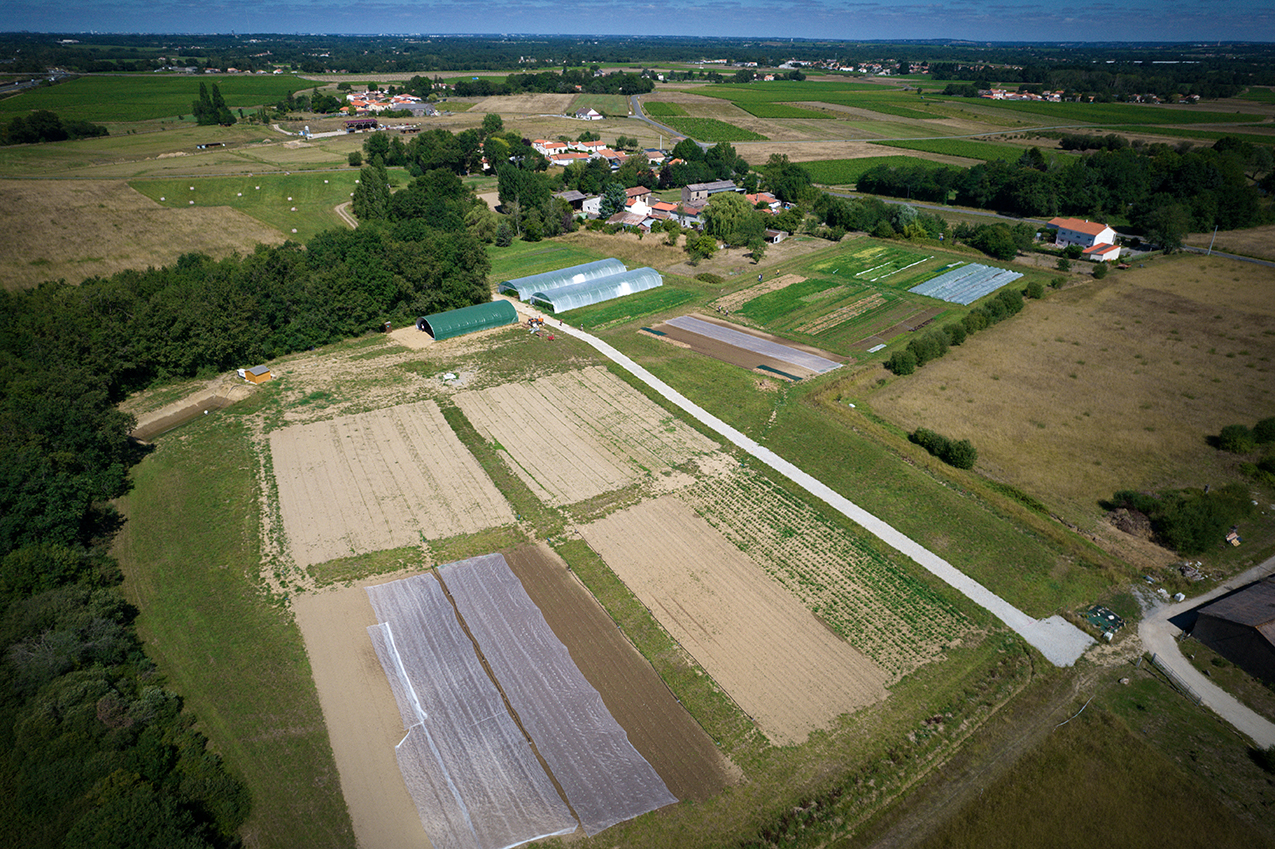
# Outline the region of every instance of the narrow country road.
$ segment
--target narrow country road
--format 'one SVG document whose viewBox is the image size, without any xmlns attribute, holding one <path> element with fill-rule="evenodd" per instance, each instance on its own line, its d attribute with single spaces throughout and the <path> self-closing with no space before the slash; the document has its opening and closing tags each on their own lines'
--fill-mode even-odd
<svg viewBox="0 0 1275 849">
<path fill-rule="evenodd" d="M 1180 602 L 1157 607 L 1147 613 L 1139 625 L 1139 635 L 1147 651 L 1151 652 L 1199 695 L 1203 704 L 1263 749 L 1275 745 L 1275 724 L 1256 713 L 1219 687 L 1193 666 L 1181 652 L 1177 639 L 1183 632 L 1169 620 L 1219 596 L 1275 573 L 1275 556 L 1227 581 L 1203 595 Z"/>
<path fill-rule="evenodd" d="M 695 404 L 616 349 L 595 336 L 562 323 L 555 326 L 556 317 L 543 314 L 523 303 L 509 299 L 519 313 L 545 318 L 549 330 L 577 337 L 641 380 L 663 397 L 741 449 L 791 480 L 927 570 L 997 617 L 1056 666 L 1072 666 L 1094 640 L 1057 614 L 1042 621 L 1034 619 L 1003 600 L 941 558 L 781 457 Z"/>
</svg>

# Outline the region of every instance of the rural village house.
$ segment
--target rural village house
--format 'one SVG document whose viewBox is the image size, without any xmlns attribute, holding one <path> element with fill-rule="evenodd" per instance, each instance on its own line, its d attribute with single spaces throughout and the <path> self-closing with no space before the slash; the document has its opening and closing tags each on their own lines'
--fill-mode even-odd
<svg viewBox="0 0 1275 849">
<path fill-rule="evenodd" d="M 1063 248 L 1073 245 L 1081 247 L 1087 257 L 1097 261 L 1113 261 L 1119 258 L 1120 250 L 1115 244 L 1116 232 L 1106 224 L 1071 218 L 1055 218 L 1047 222 L 1047 228 L 1055 231 L 1055 243 L 1058 247 Z"/>
</svg>

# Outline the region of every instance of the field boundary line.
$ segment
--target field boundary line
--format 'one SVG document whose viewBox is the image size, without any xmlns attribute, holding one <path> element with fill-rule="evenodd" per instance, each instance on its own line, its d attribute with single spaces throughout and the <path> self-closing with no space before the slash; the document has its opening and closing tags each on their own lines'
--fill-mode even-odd
<svg viewBox="0 0 1275 849">
<path fill-rule="evenodd" d="M 560 322 L 558 330 L 582 340 L 645 383 L 666 399 L 740 448 L 826 503 L 994 615 L 1057 666 L 1071 666 L 1094 643 L 1093 639 L 1059 615 L 1037 620 L 1008 603 L 940 557 L 762 445 L 698 406 L 611 345 L 588 333 Z M 540 314 L 522 304 L 514 304 L 524 312 Z"/>
</svg>

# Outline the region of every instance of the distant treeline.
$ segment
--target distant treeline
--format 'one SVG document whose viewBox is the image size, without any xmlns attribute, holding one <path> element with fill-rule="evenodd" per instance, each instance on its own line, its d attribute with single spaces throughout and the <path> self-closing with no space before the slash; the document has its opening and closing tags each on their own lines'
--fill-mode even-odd
<svg viewBox="0 0 1275 849">
<path fill-rule="evenodd" d="M 504 82 L 496 82 L 486 77 L 455 82 L 454 95 L 462 97 L 505 95 L 524 93 L 577 93 L 633 95 L 653 91 L 654 81 L 637 73 L 607 73 L 597 76 L 588 71 L 576 69 L 565 69 L 561 72 L 526 73 L 509 75 Z"/>
<path fill-rule="evenodd" d="M 1275 160 L 1269 147 L 1227 137 L 1208 148 L 1174 147 L 1164 144 L 1126 146 L 1111 143 L 1109 137 L 1094 137 L 1100 152 L 1048 163 L 1037 148 L 1026 150 L 1016 162 L 994 161 L 969 168 L 878 165 L 858 178 L 857 189 L 864 192 L 938 202 L 954 197 L 957 204 L 1034 217 L 1071 215 L 1089 218 L 1125 217 L 1154 243 L 1175 246 L 1187 231 L 1248 228 L 1268 221 L 1272 212 L 1262 196 L 1275 189 Z"/>
<path fill-rule="evenodd" d="M 972 81 L 967 85 L 952 84 L 943 92 L 950 95 L 973 97 L 995 85 L 1033 92 L 1062 91 L 1065 97 L 1091 97 L 1098 102 L 1122 101 L 1131 97 L 1150 94 L 1165 100 L 1194 95 L 1204 99 L 1214 99 L 1234 96 L 1250 85 L 1269 85 L 1275 82 L 1275 73 L 1268 67 L 1226 60 L 1216 60 L 1170 64 L 1145 64 L 1132 62 L 1127 53 L 1118 60 L 1097 68 L 1091 64 L 1036 62 L 1018 65 L 944 62 L 931 65 L 930 72 L 934 79 Z"/>
<path fill-rule="evenodd" d="M 5 123 L 0 123 L 0 145 L 9 145 L 52 142 L 110 135 L 105 127 L 81 120 L 63 120 L 56 113 L 45 110 L 37 110 L 26 116 L 18 116 Z"/>
</svg>

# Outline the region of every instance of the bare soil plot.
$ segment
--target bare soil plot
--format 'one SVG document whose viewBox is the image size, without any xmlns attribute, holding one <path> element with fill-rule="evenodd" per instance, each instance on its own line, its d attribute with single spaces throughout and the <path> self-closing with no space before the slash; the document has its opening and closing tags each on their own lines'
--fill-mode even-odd
<svg viewBox="0 0 1275 849">
<path fill-rule="evenodd" d="M 601 367 L 591 368 L 548 376 L 528 383 L 506 384 L 489 389 L 457 393 L 455 402 L 484 437 L 499 444 L 512 468 L 543 501 L 558 505 L 574 503 L 620 488 L 674 466 L 700 453 L 716 449 L 715 443 L 674 417 Z"/>
<path fill-rule="evenodd" d="M 345 556 L 405 546 L 507 524 L 514 520 L 512 510 L 470 453 L 450 429 L 434 401 L 426 401 L 316 423 L 290 426 L 270 433 L 270 446 L 283 524 L 295 562 L 306 566 Z"/>
<path fill-rule="evenodd" d="M 628 734 L 629 741 L 657 771 L 669 789 L 677 798 L 704 801 L 741 779 L 741 771 L 727 760 L 709 737 L 679 703 L 649 663 L 616 627 L 612 619 L 551 548 L 544 544 L 503 551 L 504 557 L 559 639 L 566 645 L 578 669 L 599 693 L 610 713 Z"/>
<path fill-rule="evenodd" d="M 107 276 L 126 269 L 141 269 L 173 264 L 181 254 L 198 251 L 220 258 L 258 243 L 275 244 L 283 242 L 283 233 L 230 208 L 166 209 L 119 181 L 5 180 L 6 203 L 0 206 L 0 228 L 6 235 L 0 242 L 0 279 L 7 290 L 30 287 L 47 280 L 64 279 L 75 284 L 94 275 Z"/>
<path fill-rule="evenodd" d="M 969 622 L 929 587 L 848 533 L 828 524 L 809 506 L 766 479 L 736 468 L 726 475 L 703 476 L 678 494 L 704 519 L 845 639 L 898 679 L 922 665 L 939 657 L 945 648 L 969 632 Z"/>
<path fill-rule="evenodd" d="M 339 590 L 294 596 L 292 610 L 303 637 L 341 783 L 341 788 L 359 846 L 365 849 L 396 849 L 407 846 L 429 847 L 428 841 L 395 759 L 394 746 L 403 738 L 403 726 L 391 690 L 365 630 L 377 621 L 363 587 L 352 587 Z"/>
<path fill-rule="evenodd" d="M 662 323 L 653 328 L 662 339 L 667 339 L 718 360 L 752 370 L 762 367 L 801 379 L 821 373 L 817 370 L 740 347 L 666 323 Z M 844 358 L 788 339 L 701 315 L 695 315 L 698 319 L 735 331 L 746 334 L 764 342 L 780 345 L 834 362 L 844 362 Z"/>
<path fill-rule="evenodd" d="M 860 652 L 837 637 L 786 590 L 676 497 L 666 496 L 614 514 L 580 529 L 583 537 L 649 609 L 657 620 L 774 742 L 784 745 L 800 743 L 813 731 L 829 727 L 837 716 L 884 698 L 887 674 Z"/>
<path fill-rule="evenodd" d="M 970 438 L 978 449 L 980 470 L 1034 495 L 1081 528 L 1093 526 L 1101 511 L 1097 502 L 1117 490 L 1196 486 L 1219 479 L 1232 459 L 1208 445 L 1205 438 L 1230 423 L 1250 423 L 1275 414 L 1275 384 L 1271 371 L 1275 353 L 1275 270 L 1231 260 L 1182 255 L 1151 260 L 1143 267 L 1114 272 L 1102 281 L 1089 280 L 1033 303 L 1017 317 L 973 338 L 910 377 L 892 381 L 869 397 L 874 410 L 909 430 L 922 425 L 955 438 Z"/>
</svg>

